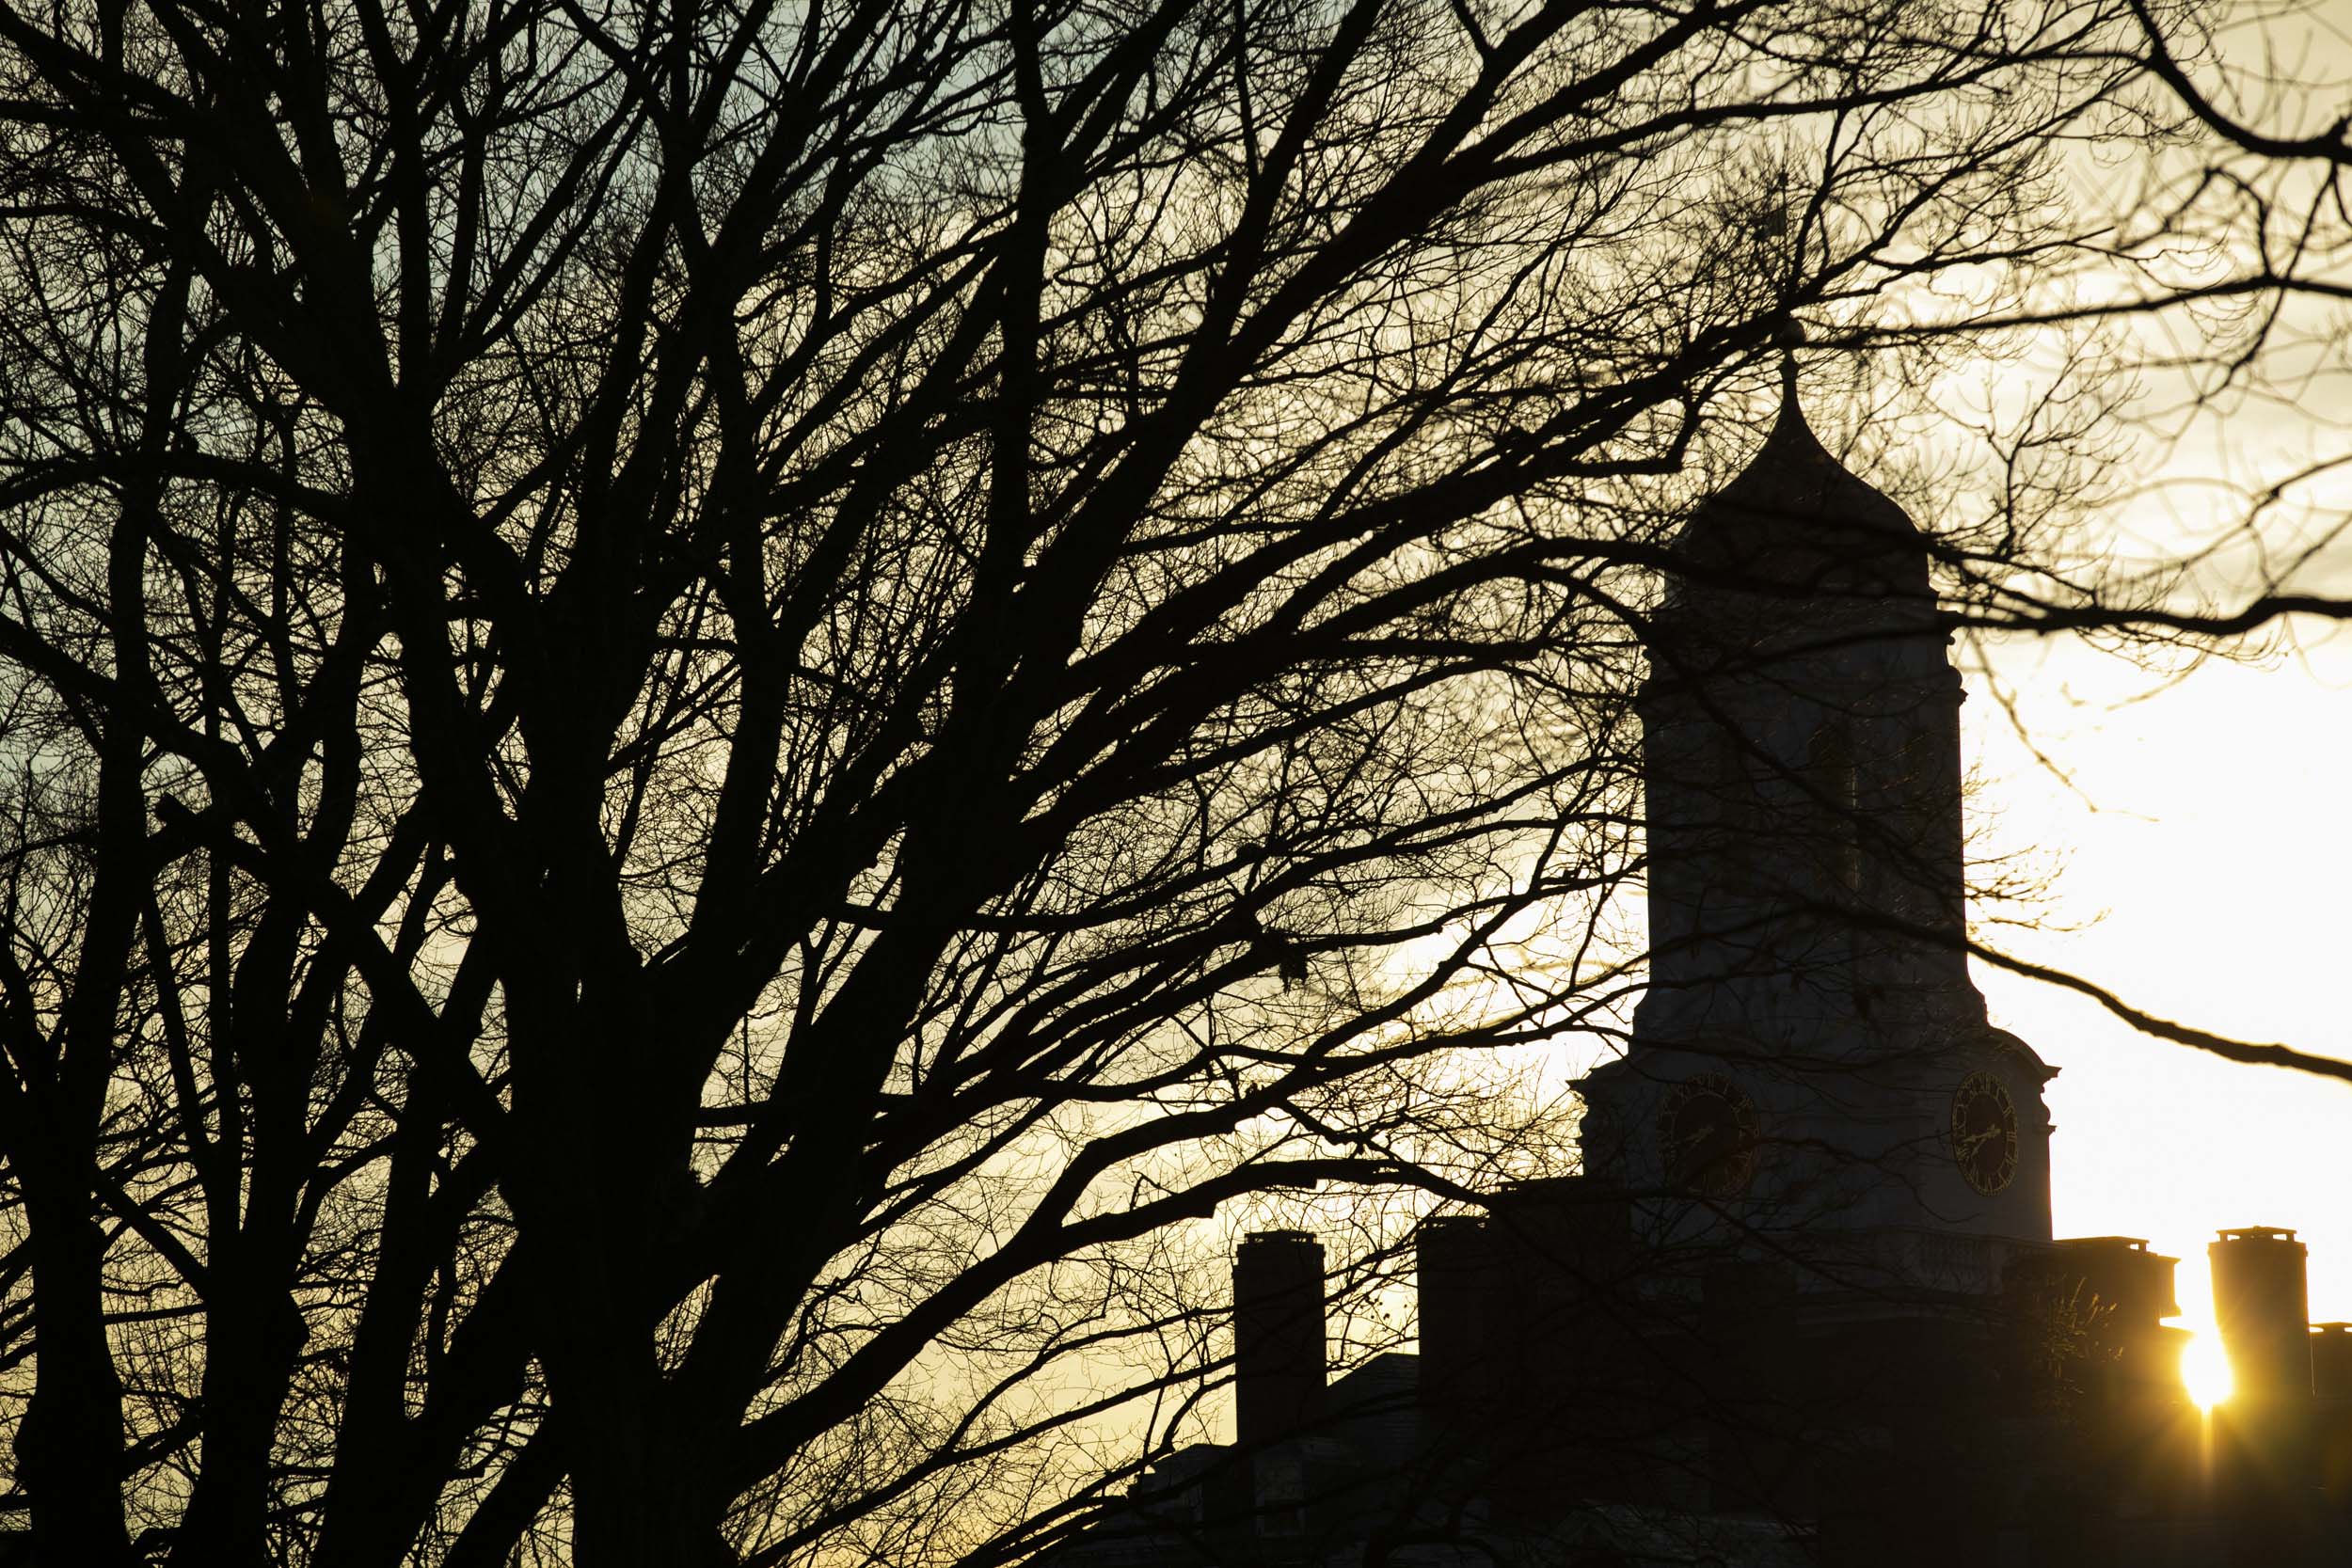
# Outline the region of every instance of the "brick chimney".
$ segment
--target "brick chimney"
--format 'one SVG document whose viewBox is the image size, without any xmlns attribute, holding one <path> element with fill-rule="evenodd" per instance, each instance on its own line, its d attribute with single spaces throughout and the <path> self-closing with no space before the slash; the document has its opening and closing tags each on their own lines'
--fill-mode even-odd
<svg viewBox="0 0 2352 1568">
<path fill-rule="evenodd" d="M 2291 1228 L 2254 1227 L 2221 1230 L 2209 1249 L 2215 1315 L 2240 1398 L 2308 1400 L 2312 1394 L 2312 1370 L 2308 1306 L 2306 1249 Z"/>
<path fill-rule="evenodd" d="M 1242 1241 L 1233 1272 L 1236 1415 L 1236 1439 L 1245 1449 L 1276 1442 L 1311 1425 L 1321 1417 L 1326 1384 L 1325 1253 L 1313 1234 L 1296 1229 L 1248 1233 Z"/>
</svg>

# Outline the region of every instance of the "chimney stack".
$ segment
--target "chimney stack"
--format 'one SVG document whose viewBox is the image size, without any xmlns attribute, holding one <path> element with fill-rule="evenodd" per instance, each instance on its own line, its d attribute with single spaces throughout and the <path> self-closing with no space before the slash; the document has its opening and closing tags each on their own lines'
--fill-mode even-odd
<svg viewBox="0 0 2352 1568">
<path fill-rule="evenodd" d="M 2188 1331 L 2165 1327 L 2165 1321 L 2179 1314 L 2173 1277 L 2178 1259 L 2150 1251 L 2146 1239 L 2113 1236 L 2059 1239 L 2054 1252 L 2033 1260 L 2020 1259 L 2010 1267 L 2027 1282 L 2039 1281 L 2053 1291 L 2053 1305 L 2071 1303 L 2077 1309 L 2095 1306 L 2106 1315 L 2103 1330 L 2116 1357 L 2097 1379 L 2111 1394 L 2153 1395 L 2171 1401 L 2180 1398 L 2179 1357 Z"/>
<path fill-rule="evenodd" d="M 1241 1243 L 1233 1273 L 1236 1425 L 1237 1443 L 1247 1449 L 1281 1440 L 1312 1424 L 1321 1415 L 1326 1382 L 1325 1253 L 1312 1233 L 1295 1229 L 1248 1233 Z"/>
<path fill-rule="evenodd" d="M 2312 1366 L 2307 1290 L 2306 1249 L 2291 1228 L 2254 1227 L 2221 1230 L 2209 1250 L 2216 1320 L 2240 1398 L 2307 1401 L 2312 1393 Z"/>
<path fill-rule="evenodd" d="M 1423 1220 L 1416 1235 L 1420 1323 L 1419 1396 L 1443 1429 L 1457 1438 L 1492 1427 L 1502 1402 L 1501 1352 L 1493 1323 L 1499 1300 L 1510 1286 L 1496 1264 L 1494 1243 L 1480 1216 L 1446 1215 Z"/>
<path fill-rule="evenodd" d="M 2352 1402 L 2352 1323 L 2332 1322 L 2312 1324 L 2310 1340 L 2315 1394 L 2323 1400 Z"/>
</svg>

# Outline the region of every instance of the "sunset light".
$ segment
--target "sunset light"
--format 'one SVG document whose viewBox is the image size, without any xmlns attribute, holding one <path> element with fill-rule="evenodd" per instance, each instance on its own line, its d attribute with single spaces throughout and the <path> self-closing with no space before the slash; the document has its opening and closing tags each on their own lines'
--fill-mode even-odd
<svg viewBox="0 0 2352 1568">
<path fill-rule="evenodd" d="M 2200 1333 L 2189 1340 L 2184 1351 L 2181 1365 L 2181 1376 L 2191 1399 L 2200 1407 L 2209 1410 L 2227 1400 L 2233 1391 L 2233 1378 L 2229 1360 L 2217 1337 Z"/>
<path fill-rule="evenodd" d="M 2352 1050 L 2342 1006 L 2352 865 L 2352 0 L 0 0 L 0 1566 L 1309 1568 L 1373 1561 L 1795 1568 L 2352 1568 Z"/>
</svg>

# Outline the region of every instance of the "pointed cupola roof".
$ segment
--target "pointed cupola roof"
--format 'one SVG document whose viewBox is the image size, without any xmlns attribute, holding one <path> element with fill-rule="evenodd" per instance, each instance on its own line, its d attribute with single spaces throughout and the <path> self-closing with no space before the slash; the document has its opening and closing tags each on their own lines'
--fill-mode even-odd
<svg viewBox="0 0 2352 1568">
<path fill-rule="evenodd" d="M 1861 620 L 1912 623 L 1933 616 L 1934 595 L 1928 573 L 1928 541 L 1902 509 L 1878 489 L 1850 471 L 1820 443 L 1800 408 L 1793 373 L 1787 373 L 1778 419 L 1767 439 L 1749 465 L 1723 489 L 1701 503 L 1670 546 L 1679 568 L 1669 590 L 1668 606 L 1724 608 L 1727 599 L 1779 605 L 1779 614 L 1840 615 L 1839 606 L 1851 606 Z"/>
</svg>

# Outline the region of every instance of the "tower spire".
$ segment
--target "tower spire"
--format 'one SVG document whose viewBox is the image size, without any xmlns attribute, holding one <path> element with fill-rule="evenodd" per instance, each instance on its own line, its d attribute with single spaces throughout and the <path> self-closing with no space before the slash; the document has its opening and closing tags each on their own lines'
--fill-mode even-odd
<svg viewBox="0 0 2352 1568">
<path fill-rule="evenodd" d="M 1792 315 L 1784 315 L 1775 326 L 1774 339 L 1781 351 L 1779 367 L 1782 385 L 1780 418 L 1786 420 L 1793 416 L 1802 420 L 1799 395 L 1799 369 L 1796 350 L 1806 343 L 1806 333 L 1802 322 Z"/>
</svg>

